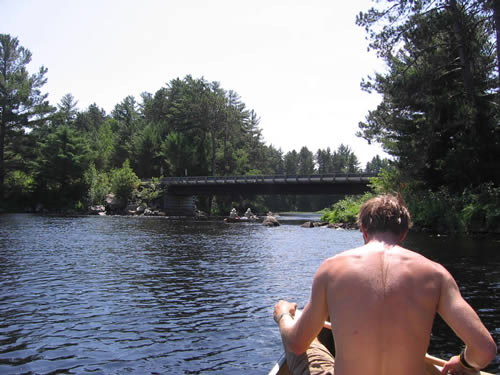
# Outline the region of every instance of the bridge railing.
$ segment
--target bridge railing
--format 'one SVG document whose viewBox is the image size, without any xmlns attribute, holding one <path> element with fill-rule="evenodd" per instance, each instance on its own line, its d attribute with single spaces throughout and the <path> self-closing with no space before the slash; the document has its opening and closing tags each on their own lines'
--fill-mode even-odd
<svg viewBox="0 0 500 375">
<path fill-rule="evenodd" d="M 200 185 L 223 184 L 238 184 L 267 183 L 271 184 L 282 183 L 314 183 L 359 182 L 367 183 L 370 178 L 377 176 L 373 173 L 336 173 L 334 174 L 322 174 L 300 175 L 273 175 L 227 176 L 197 176 L 175 177 L 166 177 L 161 179 L 161 183 L 168 185 Z"/>
</svg>

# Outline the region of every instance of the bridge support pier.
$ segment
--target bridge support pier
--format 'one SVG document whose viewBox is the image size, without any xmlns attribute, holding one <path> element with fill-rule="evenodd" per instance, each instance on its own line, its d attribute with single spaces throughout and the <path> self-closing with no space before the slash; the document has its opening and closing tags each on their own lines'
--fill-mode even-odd
<svg viewBox="0 0 500 375">
<path fill-rule="evenodd" d="M 195 216 L 195 197 L 191 195 L 176 195 L 168 193 L 164 195 L 163 204 L 163 208 L 167 215 L 168 216 Z"/>
</svg>

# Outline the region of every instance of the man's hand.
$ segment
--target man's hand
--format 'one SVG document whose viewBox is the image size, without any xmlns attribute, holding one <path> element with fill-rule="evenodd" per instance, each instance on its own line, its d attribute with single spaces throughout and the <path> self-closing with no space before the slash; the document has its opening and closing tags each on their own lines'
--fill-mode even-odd
<svg viewBox="0 0 500 375">
<path fill-rule="evenodd" d="M 297 305 L 296 303 L 293 303 L 282 300 L 280 300 L 275 306 L 273 316 L 274 320 L 278 323 L 278 321 L 283 314 L 290 314 L 292 318 L 295 316 Z"/>
<path fill-rule="evenodd" d="M 479 371 L 472 369 L 471 370 L 467 369 L 460 363 L 460 359 L 458 355 L 457 356 L 453 356 L 443 367 L 441 371 L 442 375 L 451 374 L 466 375 L 479 374 Z"/>
</svg>

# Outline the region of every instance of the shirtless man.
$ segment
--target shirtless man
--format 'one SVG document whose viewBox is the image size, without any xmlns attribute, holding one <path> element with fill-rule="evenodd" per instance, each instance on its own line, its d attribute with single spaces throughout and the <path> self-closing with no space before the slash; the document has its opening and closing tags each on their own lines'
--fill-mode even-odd
<svg viewBox="0 0 500 375">
<path fill-rule="evenodd" d="M 288 363 L 294 373 L 319 374 L 333 374 L 333 361 L 336 375 L 357 374 L 384 375 L 423 375 L 425 366 L 424 359 L 429 344 L 433 320 L 437 312 L 462 340 L 466 345 L 464 352 L 451 358 L 443 368 L 443 374 L 468 374 L 488 365 L 496 355 L 496 344 L 476 313 L 462 297 L 454 279 L 444 267 L 416 253 L 398 246 L 406 236 L 410 223 L 410 215 L 402 200 L 389 194 L 368 200 L 361 208 L 358 221 L 365 241 L 364 246 L 344 252 L 324 261 L 319 268 L 314 277 L 310 299 L 301 314 L 296 316 L 296 304 L 280 300 L 274 307 L 274 319 L 278 323 L 287 355 Z M 331 317 L 332 328 L 335 341 L 336 357 L 328 357 L 326 349 L 316 339 L 327 317 Z"/>
</svg>

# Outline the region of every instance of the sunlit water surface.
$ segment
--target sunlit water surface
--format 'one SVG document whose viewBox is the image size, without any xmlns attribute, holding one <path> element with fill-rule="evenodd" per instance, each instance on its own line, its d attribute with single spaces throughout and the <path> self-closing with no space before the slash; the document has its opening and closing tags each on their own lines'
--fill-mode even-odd
<svg viewBox="0 0 500 375">
<path fill-rule="evenodd" d="M 296 301 L 301 307 L 308 300 L 312 277 L 322 260 L 343 250 L 363 244 L 358 231 L 340 231 L 324 228 L 302 228 L 298 225 L 311 217 L 281 217 L 281 227 L 267 228 L 257 223 L 225 224 L 221 221 L 169 220 L 165 218 L 99 217 L 61 217 L 5 214 L 0 216 L 0 374 L 232 374 L 236 371 L 248 374 L 266 374 L 282 351 L 279 333 L 272 317 L 273 304 L 280 298 Z M 464 295 L 477 311 L 498 342 L 500 335 L 500 244 L 494 240 L 480 241 L 453 241 L 447 238 L 431 238 L 413 235 L 406 241 L 406 245 L 445 265 L 457 279 Z M 437 319 L 429 352 L 445 358 L 460 351 L 460 343 L 441 321 Z M 493 373 L 500 372 L 499 357 L 489 369 Z"/>
</svg>

